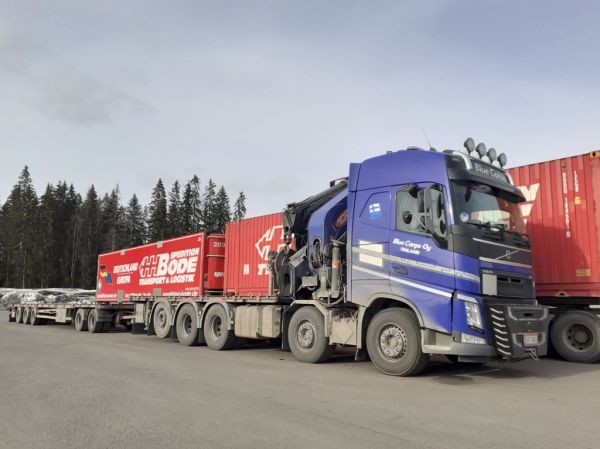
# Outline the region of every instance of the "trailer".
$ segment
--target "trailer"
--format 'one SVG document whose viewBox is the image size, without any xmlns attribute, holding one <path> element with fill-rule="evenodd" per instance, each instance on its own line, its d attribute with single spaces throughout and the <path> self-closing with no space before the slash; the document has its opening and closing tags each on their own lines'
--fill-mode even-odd
<svg viewBox="0 0 600 449">
<path fill-rule="evenodd" d="M 549 308 L 536 303 L 530 245 L 524 233 L 520 203 L 526 199 L 503 168 L 507 158 L 467 138 L 464 151 L 427 151 L 412 147 L 351 164 L 347 176 L 332 182 L 327 190 L 287 206 L 283 212 L 229 223 L 223 236 L 200 233 L 99 255 L 96 306 L 73 308 L 54 313 L 66 322 L 74 322 L 79 331 L 104 332 L 116 323 L 127 323 L 133 332 L 175 339 L 188 347 L 202 344 L 219 351 L 242 345 L 247 340 L 277 340 L 300 361 L 314 363 L 327 361 L 338 348 L 352 348 L 357 359 L 369 357 L 376 368 L 388 375 L 407 376 L 421 373 L 432 354 L 443 354 L 455 363 L 485 363 L 492 360 L 515 361 L 546 355 Z M 26 314 L 29 306 L 15 306 L 11 312 L 12 318 Z"/>
<path fill-rule="evenodd" d="M 536 284 L 536 292 L 539 303 L 551 307 L 550 339 L 552 346 L 561 357 L 571 362 L 590 363 L 600 361 L 600 150 L 583 154 L 509 169 L 515 183 L 524 194 L 526 201 L 520 205 L 526 225 L 526 230 L 532 245 Z"/>
</svg>

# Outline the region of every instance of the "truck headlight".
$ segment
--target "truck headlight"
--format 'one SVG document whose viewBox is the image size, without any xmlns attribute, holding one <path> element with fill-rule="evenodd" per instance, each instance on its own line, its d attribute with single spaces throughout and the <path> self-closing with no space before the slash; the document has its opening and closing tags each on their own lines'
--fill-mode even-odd
<svg viewBox="0 0 600 449">
<path fill-rule="evenodd" d="M 467 324 L 476 328 L 481 329 L 483 328 L 482 323 L 481 315 L 479 305 L 474 302 L 470 302 L 465 301 L 464 303 L 466 315 Z"/>
</svg>

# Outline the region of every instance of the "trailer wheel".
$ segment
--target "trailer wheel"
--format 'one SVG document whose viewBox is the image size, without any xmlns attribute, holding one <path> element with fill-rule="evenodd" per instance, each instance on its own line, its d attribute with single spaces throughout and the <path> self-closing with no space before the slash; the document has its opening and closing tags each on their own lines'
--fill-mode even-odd
<svg viewBox="0 0 600 449">
<path fill-rule="evenodd" d="M 561 314 L 552 322 L 550 333 L 551 341 L 554 348 L 559 355 L 567 361 L 579 363 L 594 363 L 600 361 L 600 319 L 595 315 L 591 313 L 583 311 L 574 311 Z"/>
<path fill-rule="evenodd" d="M 377 313 L 370 322 L 367 332 L 366 340 L 368 353 L 375 367 L 386 374 L 398 376 L 407 376 L 419 374 L 425 367 L 430 356 L 421 351 L 421 337 L 419 325 L 416 317 L 412 311 L 399 308 L 388 308 Z"/>
<path fill-rule="evenodd" d="M 288 340 L 291 351 L 296 358 L 301 361 L 307 363 L 320 363 L 329 359 L 333 351 L 333 347 L 329 345 L 328 339 L 325 334 L 325 329 L 324 318 L 321 312 L 312 306 L 304 306 L 296 311 L 292 316 L 288 329 Z"/>
<path fill-rule="evenodd" d="M 198 333 L 198 315 L 191 304 L 184 304 L 181 308 L 177 316 L 176 325 L 176 332 L 178 340 L 181 344 L 188 346 L 195 346 L 199 344 Z"/>
<path fill-rule="evenodd" d="M 17 307 L 16 310 L 15 315 L 15 319 L 16 323 L 22 323 L 23 317 L 23 311 L 21 307 Z"/>
<path fill-rule="evenodd" d="M 41 324 L 41 319 L 37 318 L 37 310 L 33 308 L 30 311 L 30 325 L 35 326 Z"/>
<path fill-rule="evenodd" d="M 164 303 L 158 303 L 155 308 L 153 315 L 153 320 L 154 330 L 156 334 L 159 338 L 165 338 L 169 337 L 171 328 L 172 316 L 172 312 L 170 306 Z"/>
<path fill-rule="evenodd" d="M 88 330 L 88 325 L 87 321 L 88 319 L 88 310 L 83 308 L 79 308 L 76 312 L 74 319 L 74 323 L 76 331 L 84 331 Z"/>
<path fill-rule="evenodd" d="M 96 310 L 95 309 L 91 309 L 88 314 L 87 318 L 87 322 L 88 330 L 91 333 L 98 333 L 102 332 L 103 328 L 103 323 L 99 322 L 98 319 L 98 315 Z"/>
<path fill-rule="evenodd" d="M 227 327 L 228 317 L 224 308 L 219 305 L 213 305 L 208 311 L 205 318 L 203 330 L 206 343 L 208 347 L 214 350 L 224 350 L 232 348 L 235 345 L 236 337 L 233 330 L 228 330 Z"/>
<path fill-rule="evenodd" d="M 23 324 L 29 324 L 30 316 L 30 311 L 29 307 L 25 307 L 23 310 L 23 316 L 22 320 Z"/>
</svg>

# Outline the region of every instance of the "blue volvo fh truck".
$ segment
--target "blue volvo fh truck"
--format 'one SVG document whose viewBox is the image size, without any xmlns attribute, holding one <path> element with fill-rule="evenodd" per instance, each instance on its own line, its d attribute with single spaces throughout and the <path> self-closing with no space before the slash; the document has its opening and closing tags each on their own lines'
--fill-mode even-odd
<svg viewBox="0 0 600 449">
<path fill-rule="evenodd" d="M 444 354 L 453 362 L 480 363 L 495 360 L 517 360 L 545 355 L 547 348 L 548 309 L 536 303 L 531 251 L 519 206 L 524 197 L 503 168 L 506 158 L 481 144 L 476 149 L 471 138 L 465 142 L 466 151 L 427 151 L 416 148 L 392 152 L 350 165 L 348 177 L 334 182 L 329 189 L 304 201 L 290 204 L 284 212 L 285 249 L 270 255 L 273 291 L 282 303 L 288 301 L 283 312 L 283 345 L 302 361 L 319 362 L 328 358 L 336 345 L 355 346 L 357 357 L 368 355 L 378 369 L 389 375 L 413 375 L 424 369 L 431 354 Z"/>
<path fill-rule="evenodd" d="M 283 350 L 289 350 L 301 361 L 315 363 L 327 360 L 339 348 L 353 348 L 357 358 L 369 358 L 382 373 L 407 377 L 423 371 L 431 355 L 440 354 L 457 363 L 483 363 L 495 360 L 515 360 L 546 355 L 549 308 L 536 304 L 531 251 L 518 204 L 525 199 L 503 168 L 506 158 L 468 139 L 465 143 L 466 151 L 426 151 L 414 148 L 389 153 L 350 165 L 348 176 L 333 182 L 328 189 L 301 202 L 289 204 L 283 213 L 283 226 L 277 225 L 266 234 L 273 238 L 275 229 L 283 230 L 283 243 L 268 256 L 268 294 L 243 296 L 211 291 L 204 295 L 163 296 L 159 290 L 151 296 L 131 296 L 124 302 L 63 305 L 29 304 L 12 307 L 10 320 L 38 325 L 41 319 L 75 323 L 76 329 L 102 333 L 117 323 L 130 324 L 133 332 L 174 338 L 184 345 L 206 344 L 210 349 L 221 350 L 241 345 L 247 339 L 281 339 Z M 239 258 L 240 276 L 250 275 L 250 266 Z M 255 242 L 249 240 L 245 254 L 253 253 Z"/>
</svg>

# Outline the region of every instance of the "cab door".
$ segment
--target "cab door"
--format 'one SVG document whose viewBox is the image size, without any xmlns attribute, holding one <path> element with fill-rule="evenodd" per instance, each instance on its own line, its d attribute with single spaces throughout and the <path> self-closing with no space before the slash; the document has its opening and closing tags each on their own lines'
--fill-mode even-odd
<svg viewBox="0 0 600 449">
<path fill-rule="evenodd" d="M 451 334 L 451 300 L 455 287 L 454 262 L 453 253 L 447 250 L 445 242 L 436 240 L 425 228 L 423 197 L 424 189 L 432 187 L 432 184 L 412 184 L 396 186 L 392 190 L 393 212 L 390 222 L 389 266 L 390 286 L 392 293 L 408 300 L 415 305 L 422 315 L 426 327 Z"/>
</svg>

